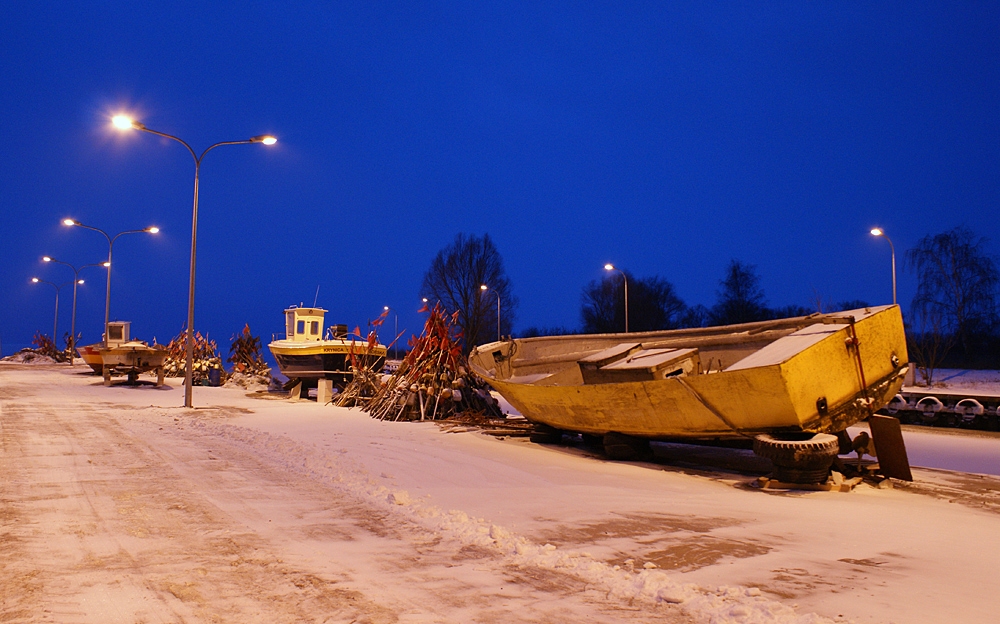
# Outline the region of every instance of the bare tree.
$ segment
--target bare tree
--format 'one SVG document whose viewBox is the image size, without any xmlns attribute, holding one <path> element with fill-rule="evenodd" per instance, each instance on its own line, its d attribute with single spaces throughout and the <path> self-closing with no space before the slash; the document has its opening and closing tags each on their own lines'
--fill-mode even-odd
<svg viewBox="0 0 1000 624">
<path fill-rule="evenodd" d="M 1000 278 L 996 263 L 986 252 L 986 239 L 977 237 L 966 227 L 958 227 L 940 234 L 924 236 L 915 247 L 906 253 L 907 264 L 918 276 L 918 290 L 911 304 L 914 314 L 937 319 L 938 331 L 954 334 L 966 355 L 973 355 L 973 337 L 988 335 L 995 327 L 997 315 L 998 286 Z"/>
<path fill-rule="evenodd" d="M 501 333 L 509 336 L 514 321 L 518 301 L 513 295 L 510 282 L 505 273 L 502 257 L 488 234 L 478 237 L 459 233 L 451 244 L 439 251 L 424 277 L 420 294 L 431 302 L 438 301 L 449 311 L 458 311 L 459 315 L 457 323 L 462 332 L 463 348 L 467 354 L 473 346 L 497 340 L 497 302 L 499 297 Z M 484 284 L 489 290 L 482 290 Z"/>
<path fill-rule="evenodd" d="M 937 308 L 922 308 L 915 315 L 916 329 L 911 328 L 907 335 L 908 350 L 926 387 L 932 386 L 935 369 L 939 367 L 954 344 L 955 334 L 943 331 L 942 326 L 943 318 L 941 310 Z"/>
<path fill-rule="evenodd" d="M 687 307 L 677 295 L 671 283 L 657 276 L 639 279 L 626 272 L 629 288 L 629 331 L 648 331 L 678 328 Z M 581 298 L 581 315 L 584 333 L 607 333 L 623 331 L 625 325 L 624 292 L 624 283 L 616 274 L 591 282 L 584 288 Z"/>
<path fill-rule="evenodd" d="M 712 325 L 723 325 L 765 320 L 771 317 L 771 311 L 766 307 L 764 294 L 760 286 L 760 279 L 754 265 L 746 264 L 734 259 L 728 265 L 725 278 L 719 282 L 722 288 L 719 292 L 716 304 L 711 308 L 709 318 Z"/>
</svg>

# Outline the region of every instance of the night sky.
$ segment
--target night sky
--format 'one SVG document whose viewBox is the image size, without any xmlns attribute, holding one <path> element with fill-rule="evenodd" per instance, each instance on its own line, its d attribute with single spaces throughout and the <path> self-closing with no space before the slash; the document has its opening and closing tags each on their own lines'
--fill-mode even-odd
<svg viewBox="0 0 1000 624">
<path fill-rule="evenodd" d="M 730 259 L 756 265 L 769 305 L 891 301 L 890 245 L 867 232 L 881 225 L 896 245 L 900 301 L 907 308 L 916 286 L 902 259 L 922 236 L 965 225 L 1000 248 L 1000 5 L 994 2 L 880 3 L 662 3 L 457 3 L 201 2 L 6 3 L 0 33 L 2 55 L 0 205 L 0 338 L 4 355 L 28 344 L 35 331 L 52 332 L 54 289 L 29 279 L 70 282 L 71 270 L 39 261 L 46 254 L 76 265 L 103 262 L 109 249 L 101 234 L 59 224 L 67 216 L 111 233 L 157 225 L 161 233 L 122 236 L 115 244 L 110 316 L 132 321 L 133 336 L 165 342 L 180 331 L 186 318 L 194 163 L 182 145 L 144 133 L 113 129 L 110 116 L 124 111 L 154 130 L 179 136 L 200 152 L 213 143 L 273 133 L 278 144 L 222 146 L 207 155 L 201 169 L 196 328 L 219 341 L 223 353 L 245 322 L 267 342 L 282 329 L 282 309 L 314 300 L 331 311 L 326 322 L 363 326 L 387 305 L 398 311 L 399 329 L 419 330 L 420 282 L 434 255 L 460 232 L 493 237 L 520 302 L 515 330 L 533 326 L 579 327 L 580 291 L 609 261 L 639 277 L 662 275 L 686 303 L 711 306 Z M 101 339 L 105 294 L 104 269 L 83 269 L 76 324 L 85 344 Z M 62 288 L 59 334 L 69 330 L 72 287 Z"/>
</svg>

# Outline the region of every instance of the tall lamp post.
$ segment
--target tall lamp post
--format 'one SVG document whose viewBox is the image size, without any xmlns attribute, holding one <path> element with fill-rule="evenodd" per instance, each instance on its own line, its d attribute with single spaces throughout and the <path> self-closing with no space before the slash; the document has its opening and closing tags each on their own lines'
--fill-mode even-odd
<svg viewBox="0 0 1000 624">
<path fill-rule="evenodd" d="M 497 298 L 497 342 L 501 341 L 500 317 L 501 303 L 499 292 L 495 289 L 490 288 L 484 284 L 480 286 L 481 291 L 485 293 L 490 290 L 491 290 L 496 294 Z"/>
<path fill-rule="evenodd" d="M 218 142 L 209 146 L 199 156 L 188 143 L 176 136 L 153 130 L 124 115 L 117 115 L 111 120 L 114 126 L 123 130 L 135 129 L 173 140 L 183 145 L 190 153 L 194 161 L 195 167 L 192 220 L 187 329 L 185 379 L 185 407 L 193 407 L 192 397 L 193 371 L 195 282 L 198 209 L 200 164 L 209 151 L 219 146 L 258 143 L 273 145 L 278 140 L 270 135 L 259 135 L 246 140 Z"/>
<path fill-rule="evenodd" d="M 44 262 L 52 262 L 65 265 L 69 267 L 74 271 L 72 312 L 71 319 L 71 333 L 69 345 L 70 357 L 70 366 L 74 364 L 75 341 L 76 337 L 75 330 L 75 323 L 77 296 L 77 288 L 78 284 L 83 284 L 85 281 L 79 278 L 79 271 L 85 268 L 95 266 L 102 266 L 109 267 L 110 263 L 99 263 L 82 265 L 78 268 L 69 263 L 64 262 L 53 258 L 49 256 L 45 256 L 42 258 Z"/>
<path fill-rule="evenodd" d="M 604 269 L 608 271 L 617 271 L 622 274 L 624 287 L 624 302 L 625 324 L 625 333 L 629 332 L 628 326 L 629 326 L 628 292 L 627 279 L 626 274 L 622 270 L 609 263 L 604 265 Z"/>
<path fill-rule="evenodd" d="M 397 359 L 398 350 L 396 346 L 396 340 L 398 337 L 398 314 L 393 310 L 394 315 L 393 354 L 393 359 Z M 390 311 L 390 306 L 384 306 L 384 311 Z"/>
<path fill-rule="evenodd" d="M 146 233 L 155 234 L 159 232 L 159 227 L 151 226 L 143 229 L 123 231 L 111 236 L 103 230 L 98 228 L 83 224 L 71 218 L 63 219 L 63 224 L 67 226 L 74 226 L 95 231 L 100 233 L 105 236 L 109 244 L 109 249 L 108 260 L 104 264 L 107 268 L 106 304 L 104 326 L 104 337 L 105 345 L 107 345 L 108 328 L 109 320 L 111 281 L 110 283 L 113 245 L 116 239 L 123 235 L 129 234 Z"/>
<path fill-rule="evenodd" d="M 870 233 L 874 236 L 884 237 L 890 243 L 891 256 L 892 278 L 893 302 L 894 306 L 897 302 L 896 289 L 896 269 L 894 247 L 890 238 L 885 233 L 883 229 L 877 227 L 870 230 Z"/>
<path fill-rule="evenodd" d="M 57 334 L 58 314 L 59 304 L 59 292 L 62 287 L 67 285 L 72 282 L 68 282 L 58 285 L 52 282 L 40 279 L 36 277 L 31 277 L 31 283 L 41 283 L 48 284 L 54 287 L 56 292 L 55 301 L 54 328 L 53 326 L 53 344 L 57 350 L 58 349 L 57 342 L 58 339 Z"/>
</svg>

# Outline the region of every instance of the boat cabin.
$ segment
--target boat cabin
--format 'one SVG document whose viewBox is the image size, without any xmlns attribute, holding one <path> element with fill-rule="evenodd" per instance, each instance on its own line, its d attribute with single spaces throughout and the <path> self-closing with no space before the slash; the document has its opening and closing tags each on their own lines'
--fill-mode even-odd
<svg viewBox="0 0 1000 624">
<path fill-rule="evenodd" d="M 130 321 L 110 321 L 107 326 L 107 334 L 105 338 L 105 343 L 107 347 L 115 347 L 130 341 Z"/>
<path fill-rule="evenodd" d="M 324 317 L 327 310 L 320 308 L 293 307 L 285 310 L 286 334 L 286 340 L 297 342 L 322 341 Z"/>
</svg>

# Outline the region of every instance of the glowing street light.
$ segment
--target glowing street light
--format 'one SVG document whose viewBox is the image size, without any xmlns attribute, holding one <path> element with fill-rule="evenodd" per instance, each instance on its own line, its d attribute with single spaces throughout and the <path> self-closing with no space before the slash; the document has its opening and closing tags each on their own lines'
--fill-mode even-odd
<svg viewBox="0 0 1000 624">
<path fill-rule="evenodd" d="M 626 274 L 622 270 L 609 263 L 604 265 L 604 269 L 608 271 L 617 271 L 622 274 L 624 286 L 624 302 L 625 324 L 625 333 L 629 332 L 628 326 L 629 324 L 628 293 L 627 280 Z"/>
<path fill-rule="evenodd" d="M 36 277 L 31 277 L 31 283 L 41 283 L 48 284 L 54 287 L 56 292 L 55 301 L 54 328 L 53 326 L 53 345 L 58 349 L 57 343 L 58 339 L 57 332 L 59 301 L 59 292 L 62 287 L 67 285 L 72 282 L 68 282 L 58 285 L 52 282 L 40 279 Z"/>
<path fill-rule="evenodd" d="M 75 341 L 76 337 L 75 330 L 75 323 L 77 300 L 77 288 L 78 284 L 83 284 L 85 281 L 79 278 L 79 271 L 85 268 L 95 266 L 102 266 L 109 267 L 110 263 L 106 262 L 104 263 L 86 264 L 78 268 L 69 263 L 58 260 L 49 256 L 45 256 L 41 259 L 45 262 L 52 262 L 65 265 L 71 268 L 74 272 L 74 277 L 71 330 L 71 335 L 69 344 L 70 358 L 70 366 L 74 364 L 75 354 Z"/>
<path fill-rule="evenodd" d="M 161 230 L 157 227 L 151 226 L 143 229 L 123 231 L 111 236 L 103 230 L 98 228 L 83 224 L 71 218 L 66 218 L 62 223 L 67 226 L 74 226 L 95 231 L 100 233 L 105 236 L 109 244 L 109 248 L 108 261 L 102 264 L 107 268 L 106 291 L 106 304 L 104 326 L 104 341 L 107 346 L 110 303 L 111 281 L 110 282 L 113 245 L 116 239 L 123 235 L 130 234 L 145 233 L 156 234 Z"/>
<path fill-rule="evenodd" d="M 869 231 L 874 236 L 886 238 L 890 245 L 891 255 L 892 278 L 893 300 L 894 306 L 897 302 L 896 289 L 896 271 L 894 247 L 890 238 L 887 236 L 882 228 L 875 227 Z"/>
<path fill-rule="evenodd" d="M 491 290 L 496 294 L 497 298 L 497 342 L 501 342 L 500 315 L 501 304 L 499 292 L 494 289 L 491 289 L 486 285 L 484 284 L 479 287 L 483 293 L 485 293 L 490 290 Z"/>
<path fill-rule="evenodd" d="M 219 146 L 258 143 L 269 146 L 276 143 L 277 139 L 270 135 L 259 135 L 246 140 L 218 142 L 209 146 L 199 156 L 188 143 L 176 136 L 153 130 L 125 115 L 117 115 L 112 118 L 112 125 L 122 130 L 138 130 L 173 140 L 183 145 L 190 153 L 194 161 L 195 169 L 192 220 L 192 229 L 190 263 L 185 374 L 185 407 L 193 407 L 192 399 L 193 371 L 194 325 L 195 282 L 199 187 L 200 167 L 202 160 L 208 152 Z"/>
</svg>

